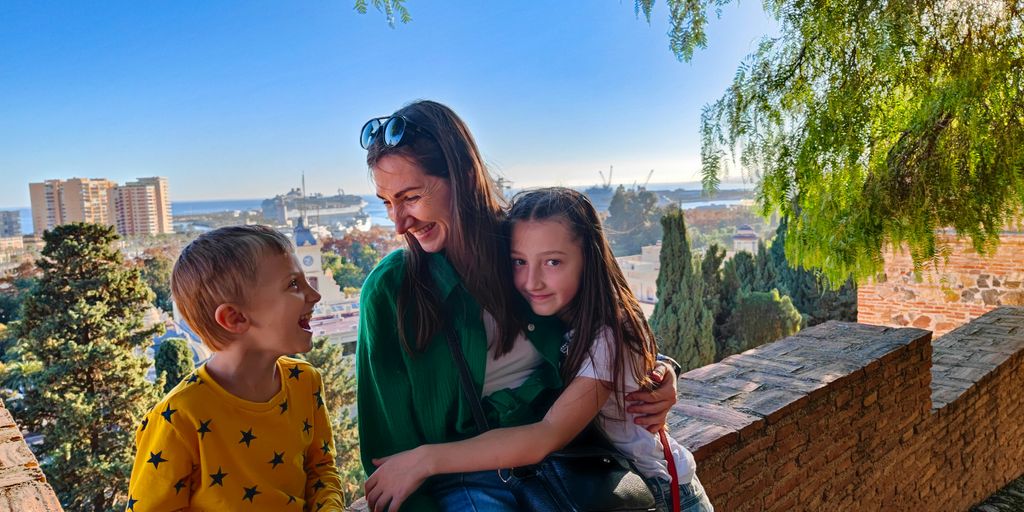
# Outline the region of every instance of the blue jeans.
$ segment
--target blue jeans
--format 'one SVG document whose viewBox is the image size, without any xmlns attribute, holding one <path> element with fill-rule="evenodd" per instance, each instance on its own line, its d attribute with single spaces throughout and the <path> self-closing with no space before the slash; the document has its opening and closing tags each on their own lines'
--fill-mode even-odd
<svg viewBox="0 0 1024 512">
<path fill-rule="evenodd" d="M 426 489 L 435 499 L 443 511 L 506 511 L 513 512 L 519 510 L 516 499 L 512 492 L 511 487 L 500 479 L 496 470 L 449 474 L 435 476 L 428 480 Z"/>
<path fill-rule="evenodd" d="M 713 512 L 714 509 L 696 475 L 693 476 L 692 482 L 679 485 L 680 495 L 680 512 Z M 673 510 L 670 504 L 672 499 L 671 488 L 671 482 L 655 478 L 645 479 L 654 496 L 658 512 L 669 512 Z"/>
</svg>

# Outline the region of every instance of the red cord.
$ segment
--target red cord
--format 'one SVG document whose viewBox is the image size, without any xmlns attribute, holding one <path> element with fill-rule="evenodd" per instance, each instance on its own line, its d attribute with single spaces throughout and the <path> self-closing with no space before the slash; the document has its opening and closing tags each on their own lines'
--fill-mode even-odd
<svg viewBox="0 0 1024 512">
<path fill-rule="evenodd" d="M 659 432 L 661 442 L 671 478 L 671 493 L 672 501 L 671 510 L 675 512 L 681 512 L 680 507 L 681 500 L 679 486 L 680 483 L 674 457 L 668 441 L 667 431 L 667 427 L 663 426 Z M 664 377 L 655 372 L 651 373 L 652 380 L 659 384 Z"/>
<path fill-rule="evenodd" d="M 661 441 L 671 477 L 672 510 L 675 512 L 680 512 L 680 504 L 681 500 L 679 488 L 680 484 L 673 453 L 671 451 L 667 436 L 667 431 L 664 426 L 659 432 Z"/>
</svg>

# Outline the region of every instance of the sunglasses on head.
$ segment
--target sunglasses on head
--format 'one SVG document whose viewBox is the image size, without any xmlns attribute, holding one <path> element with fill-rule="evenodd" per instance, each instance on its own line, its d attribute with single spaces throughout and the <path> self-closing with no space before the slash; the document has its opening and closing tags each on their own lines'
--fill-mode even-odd
<svg viewBox="0 0 1024 512">
<path fill-rule="evenodd" d="M 403 116 L 399 115 L 374 118 L 366 122 L 361 129 L 360 139 L 360 143 L 363 149 L 368 149 L 373 143 L 375 139 L 383 133 L 383 142 L 386 147 L 393 147 L 399 145 L 408 131 L 427 133 Z"/>
</svg>

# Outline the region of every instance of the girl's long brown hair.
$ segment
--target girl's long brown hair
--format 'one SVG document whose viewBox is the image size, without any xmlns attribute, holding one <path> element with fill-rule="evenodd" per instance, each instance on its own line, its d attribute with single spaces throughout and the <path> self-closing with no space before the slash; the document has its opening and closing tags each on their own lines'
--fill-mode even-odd
<svg viewBox="0 0 1024 512">
<path fill-rule="evenodd" d="M 631 358 L 634 379 L 644 389 L 655 388 L 649 373 L 654 367 L 657 348 L 653 333 L 645 319 L 636 297 L 632 293 L 604 235 L 601 220 L 587 196 L 574 190 L 561 187 L 553 187 L 519 193 L 513 199 L 513 205 L 508 216 L 508 230 L 515 222 L 551 220 L 563 222 L 581 247 L 583 256 L 583 269 L 578 292 L 568 306 L 566 318 L 573 333 L 566 359 L 560 368 L 564 383 L 570 382 L 590 355 L 594 341 L 601 329 L 607 327 L 614 337 L 613 372 L 613 391 L 623 391 L 626 357 Z"/>
<path fill-rule="evenodd" d="M 508 267 L 498 263 L 508 260 L 508 242 L 502 231 L 505 201 L 487 170 L 473 137 L 465 123 L 447 106 L 431 101 L 416 101 L 396 111 L 392 116 L 403 116 L 419 129 L 407 128 L 398 146 L 387 147 L 378 135 L 368 149 L 367 164 L 372 170 L 381 158 L 390 155 L 404 156 L 419 164 L 427 174 L 446 179 L 451 189 L 451 228 L 447 234 L 445 256 L 460 277 L 462 284 L 484 309 L 492 314 L 499 327 L 496 356 L 509 352 L 525 321 L 515 305 L 515 292 Z M 397 315 L 399 319 L 411 318 L 414 329 L 414 338 L 407 333 L 405 321 L 399 324 L 399 334 L 402 345 L 410 353 L 423 352 L 430 340 L 443 326 L 450 313 L 443 311 L 427 263 L 427 255 L 411 233 L 406 233 L 406 274 L 398 294 Z"/>
</svg>

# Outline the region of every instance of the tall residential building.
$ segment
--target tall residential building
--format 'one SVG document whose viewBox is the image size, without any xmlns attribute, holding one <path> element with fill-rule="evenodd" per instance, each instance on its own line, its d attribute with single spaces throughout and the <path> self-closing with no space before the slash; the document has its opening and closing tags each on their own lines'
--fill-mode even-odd
<svg viewBox="0 0 1024 512">
<path fill-rule="evenodd" d="M 73 222 L 83 222 L 114 225 L 110 201 L 111 191 L 117 185 L 112 181 L 104 179 L 72 178 L 67 180 L 47 180 L 41 183 L 30 183 L 30 193 L 34 231 L 38 235 L 58 225 Z"/>
<path fill-rule="evenodd" d="M 113 189 L 111 203 L 114 221 L 118 231 L 123 235 L 152 235 L 173 233 L 168 192 L 167 179 L 162 177 L 153 177 L 149 178 L 141 178 L 133 182 L 126 183 Z"/>
<path fill-rule="evenodd" d="M 17 237 L 21 237 L 20 215 L 20 211 L 0 211 L 0 238 Z"/>
</svg>

